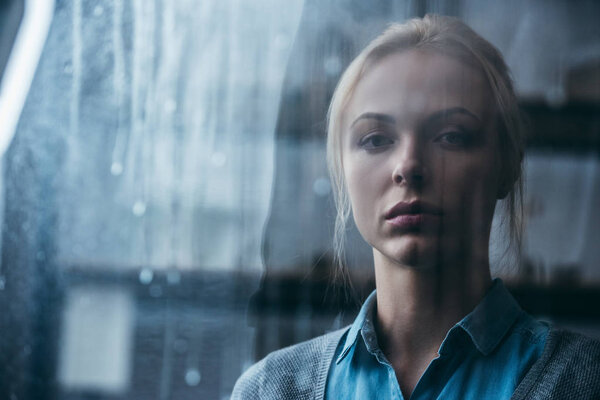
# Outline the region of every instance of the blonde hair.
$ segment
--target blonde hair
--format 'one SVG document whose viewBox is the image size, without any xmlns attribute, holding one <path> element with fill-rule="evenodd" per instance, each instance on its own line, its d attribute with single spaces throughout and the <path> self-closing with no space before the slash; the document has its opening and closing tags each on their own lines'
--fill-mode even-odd
<svg viewBox="0 0 600 400">
<path fill-rule="evenodd" d="M 378 37 L 373 40 L 352 62 L 344 72 L 333 94 L 328 113 L 327 160 L 332 182 L 334 198 L 337 212 L 333 237 L 334 260 L 339 272 L 343 273 L 345 232 L 351 211 L 351 207 L 343 174 L 343 163 L 341 147 L 342 127 L 342 117 L 358 83 L 372 65 L 388 55 L 411 49 L 429 50 L 444 54 L 476 67 L 482 71 L 491 89 L 496 106 L 499 143 L 498 151 L 501 155 L 503 176 L 499 197 L 505 198 L 505 205 L 509 218 L 510 244 L 516 244 L 519 250 L 521 243 L 522 196 L 523 187 L 521 178 L 524 147 L 524 136 L 518 104 L 509 70 L 500 52 L 491 44 L 458 19 L 451 17 L 431 15 L 425 17 L 412 19 L 402 24 L 393 24 Z"/>
</svg>

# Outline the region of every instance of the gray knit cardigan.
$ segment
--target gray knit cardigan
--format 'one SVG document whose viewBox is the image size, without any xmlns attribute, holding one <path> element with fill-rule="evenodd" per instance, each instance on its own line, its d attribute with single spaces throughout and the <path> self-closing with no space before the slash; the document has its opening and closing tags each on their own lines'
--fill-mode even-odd
<svg viewBox="0 0 600 400">
<path fill-rule="evenodd" d="M 231 400 L 245 399 L 302 399 L 311 400 L 324 399 L 326 382 L 329 368 L 337 346 L 348 327 L 299 344 L 273 352 L 249 369 L 238 379 L 232 394 Z M 552 328 L 549 332 L 543 353 L 525 376 L 510 399 L 557 399 L 600 400 L 600 342 L 581 335 Z"/>
</svg>

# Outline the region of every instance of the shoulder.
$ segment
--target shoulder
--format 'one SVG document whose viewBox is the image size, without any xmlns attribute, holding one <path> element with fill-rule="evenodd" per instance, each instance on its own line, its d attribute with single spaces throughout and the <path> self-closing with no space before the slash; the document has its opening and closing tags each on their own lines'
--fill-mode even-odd
<svg viewBox="0 0 600 400">
<path fill-rule="evenodd" d="M 600 398 L 600 341 L 572 332 L 553 328 L 549 332 L 544 350 L 539 360 L 534 364 L 518 389 L 520 396 L 514 398 L 537 398 L 536 394 L 550 399 L 561 398 L 595 399 Z"/>
<path fill-rule="evenodd" d="M 312 398 L 312 394 L 324 384 L 331 359 L 339 341 L 343 334 L 348 328 L 344 328 L 289 347 L 273 352 L 247 370 L 236 382 L 231 399 L 283 399 L 288 398 L 299 399 Z"/>
<path fill-rule="evenodd" d="M 600 384 L 600 341 L 588 337 L 580 334 L 563 330 L 552 329 L 548 336 L 548 348 L 544 352 L 548 359 L 547 369 L 568 373 L 570 375 L 577 376 L 579 380 L 584 380 L 588 378 L 593 378 Z"/>
<path fill-rule="evenodd" d="M 600 341 L 580 334 L 564 330 L 552 329 L 549 337 L 556 341 L 557 355 L 563 355 L 562 353 L 570 354 L 570 358 L 574 358 L 585 363 L 593 362 L 597 362 L 600 354 Z"/>
</svg>

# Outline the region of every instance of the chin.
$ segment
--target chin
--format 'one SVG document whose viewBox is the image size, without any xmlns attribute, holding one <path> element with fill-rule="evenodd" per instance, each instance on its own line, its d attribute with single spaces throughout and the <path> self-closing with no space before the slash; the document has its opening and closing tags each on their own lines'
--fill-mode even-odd
<svg viewBox="0 0 600 400">
<path fill-rule="evenodd" d="M 389 243 L 378 251 L 385 257 L 396 263 L 406 267 L 411 267 L 419 269 L 432 269 L 438 264 L 440 253 L 440 247 L 438 241 L 428 237 L 408 235 L 405 235 L 392 243 Z"/>
</svg>

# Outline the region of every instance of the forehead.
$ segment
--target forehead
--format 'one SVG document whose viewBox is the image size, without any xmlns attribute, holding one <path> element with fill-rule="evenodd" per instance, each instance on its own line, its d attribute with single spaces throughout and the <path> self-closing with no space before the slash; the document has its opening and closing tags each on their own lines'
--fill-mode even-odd
<svg viewBox="0 0 600 400">
<path fill-rule="evenodd" d="M 408 124 L 437 111 L 455 107 L 464 107 L 482 120 L 487 119 L 492 103 L 489 88 L 481 71 L 452 57 L 430 51 L 416 50 L 410 50 L 389 55 L 371 65 L 358 83 L 344 115 L 344 125 L 346 129 L 355 118 L 365 112 L 388 114 L 402 122 Z"/>
</svg>

